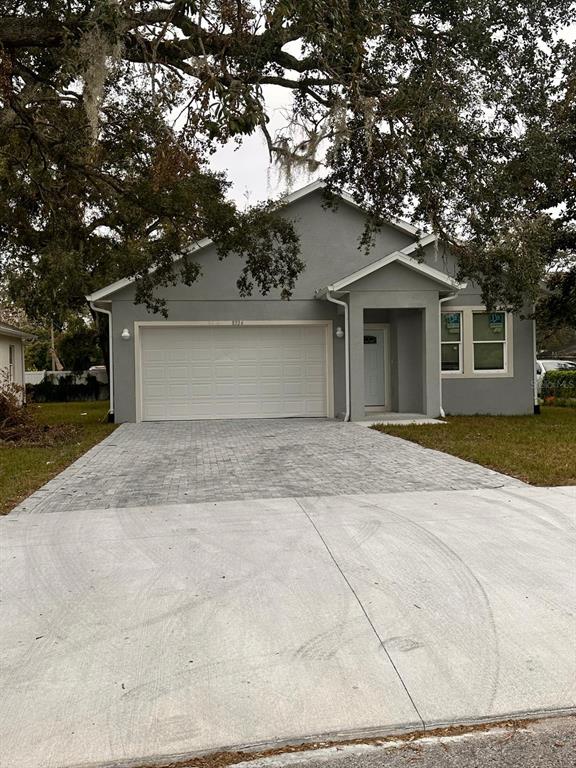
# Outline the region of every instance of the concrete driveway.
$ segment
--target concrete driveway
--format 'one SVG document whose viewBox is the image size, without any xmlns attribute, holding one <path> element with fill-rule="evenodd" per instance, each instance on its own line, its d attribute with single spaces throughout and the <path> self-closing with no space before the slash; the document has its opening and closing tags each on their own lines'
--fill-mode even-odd
<svg viewBox="0 0 576 768">
<path fill-rule="evenodd" d="M 575 707 L 576 498 L 570 490 L 537 489 L 457 460 L 359 427 L 331 422 L 282 422 L 125 425 L 0 524 L 2 547 L 2 696 L 0 702 L 0 765 L 4 768 L 44 768 L 132 764 L 227 747 L 386 733 L 452 723 L 567 710 Z"/>
</svg>

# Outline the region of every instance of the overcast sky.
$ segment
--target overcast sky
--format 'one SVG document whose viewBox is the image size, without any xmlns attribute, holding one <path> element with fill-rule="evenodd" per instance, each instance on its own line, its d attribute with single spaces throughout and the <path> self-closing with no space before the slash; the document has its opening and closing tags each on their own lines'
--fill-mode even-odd
<svg viewBox="0 0 576 768">
<path fill-rule="evenodd" d="M 275 167 L 270 164 L 267 146 L 262 133 L 258 130 L 255 134 L 244 139 L 239 149 L 233 141 L 218 150 L 211 160 L 211 165 L 214 170 L 225 171 L 233 184 L 229 195 L 242 207 L 279 196 L 285 193 L 304 186 L 322 174 L 311 176 L 304 174 L 295 177 L 291 185 L 287 185 L 286 181 L 281 179 Z M 270 122 L 268 128 L 272 136 L 280 128 L 286 125 L 286 113 L 291 101 L 289 93 L 283 88 L 276 86 L 268 86 L 264 89 Z"/>
</svg>

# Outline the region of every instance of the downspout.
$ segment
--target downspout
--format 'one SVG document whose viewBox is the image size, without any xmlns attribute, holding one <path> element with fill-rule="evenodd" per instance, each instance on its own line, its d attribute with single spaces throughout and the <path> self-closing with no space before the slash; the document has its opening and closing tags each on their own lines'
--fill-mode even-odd
<svg viewBox="0 0 576 768">
<path fill-rule="evenodd" d="M 351 406 L 350 405 L 350 356 L 349 352 L 350 348 L 349 319 L 349 308 L 347 302 L 336 298 L 331 295 L 331 290 L 333 290 L 333 286 L 328 286 L 326 294 L 326 299 L 332 303 L 336 304 L 344 308 L 345 342 L 345 364 L 346 410 L 344 418 L 346 422 L 350 421 Z"/>
<path fill-rule="evenodd" d="M 445 412 L 443 407 L 442 366 L 442 313 L 440 310 L 439 325 L 439 346 L 440 362 L 439 385 L 440 407 L 440 414 L 441 418 L 445 418 Z M 455 293 L 439 299 L 440 306 L 445 302 L 456 298 L 457 294 Z M 460 331 L 462 335 L 462 327 Z"/>
<path fill-rule="evenodd" d="M 537 335 L 536 320 L 534 316 L 532 323 L 533 323 L 533 386 L 534 404 L 533 411 L 535 415 L 539 415 L 541 413 L 538 389 L 538 381 L 536 373 L 537 349 Z M 533 312 L 535 312 L 535 305 L 533 308 Z"/>
<path fill-rule="evenodd" d="M 90 306 L 94 312 L 104 313 L 108 316 L 109 353 L 109 394 L 110 400 L 109 417 L 109 421 L 114 422 L 114 371 L 113 354 L 112 331 L 112 311 L 96 306 L 94 302 L 90 300 Z"/>
</svg>

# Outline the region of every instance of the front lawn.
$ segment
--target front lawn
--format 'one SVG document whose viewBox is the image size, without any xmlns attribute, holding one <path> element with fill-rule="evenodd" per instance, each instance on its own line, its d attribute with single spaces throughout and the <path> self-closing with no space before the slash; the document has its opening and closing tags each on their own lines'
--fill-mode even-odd
<svg viewBox="0 0 576 768">
<path fill-rule="evenodd" d="M 374 425 L 374 429 L 409 440 L 429 448 L 436 449 L 485 466 L 535 485 L 547 486 L 576 484 L 576 408 L 544 407 L 540 416 L 462 416 L 446 417 L 447 425 L 416 425 L 396 426 L 389 424 Z"/>
<path fill-rule="evenodd" d="M 39 423 L 49 425 L 63 424 L 75 426 L 72 434 L 61 442 L 51 446 L 15 446 L 7 444 L 0 444 L 0 514 L 6 514 L 18 503 L 40 487 L 114 430 L 116 425 L 107 423 L 108 402 L 75 402 L 63 403 L 30 404 L 28 408 L 32 409 Z"/>
</svg>

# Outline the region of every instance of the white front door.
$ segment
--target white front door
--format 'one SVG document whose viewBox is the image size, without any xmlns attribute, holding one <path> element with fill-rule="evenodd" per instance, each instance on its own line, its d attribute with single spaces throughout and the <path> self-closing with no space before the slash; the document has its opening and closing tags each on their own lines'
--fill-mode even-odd
<svg viewBox="0 0 576 768">
<path fill-rule="evenodd" d="M 365 407 L 380 407 L 384 410 L 388 408 L 388 402 L 387 393 L 388 389 L 387 374 L 387 365 L 388 351 L 387 347 L 388 337 L 387 327 L 373 328 L 367 326 L 364 330 L 364 365 Z"/>
</svg>

